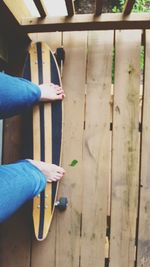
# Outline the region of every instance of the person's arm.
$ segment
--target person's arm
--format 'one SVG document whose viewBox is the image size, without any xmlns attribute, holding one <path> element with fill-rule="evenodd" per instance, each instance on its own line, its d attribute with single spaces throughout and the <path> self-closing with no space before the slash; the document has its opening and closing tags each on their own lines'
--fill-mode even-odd
<svg viewBox="0 0 150 267">
<path fill-rule="evenodd" d="M 0 119 L 2 119 L 22 113 L 24 111 L 28 108 L 32 106 L 40 100 L 41 95 L 41 91 L 39 87 L 33 83 L 29 81 L 22 78 L 17 77 L 13 77 L 9 75 L 2 73 L 0 73 Z"/>
<path fill-rule="evenodd" d="M 0 166 L 0 222 L 4 221 L 5 220 L 27 201 L 31 199 L 42 191 L 43 191 L 46 185 L 46 176 L 35 166 L 26 160 L 24 160 L 19 162 L 11 164 L 3 165 Z"/>
<path fill-rule="evenodd" d="M 39 85 L 37 85 L 25 79 L 17 77 L 14 77 L 0 72 L 0 119 L 4 119 L 21 113 L 35 104 L 40 101 L 48 101 L 63 100 L 63 99 L 65 95 L 63 90 L 60 86 L 50 83 L 46 83 Z"/>
<path fill-rule="evenodd" d="M 12 164 L 0 165 L 0 222 L 2 222 L 12 215 L 13 213 L 27 201 L 31 199 L 38 194 L 44 190 L 47 182 L 57 181 L 61 179 L 65 172 L 63 168 L 54 164 L 50 164 L 45 162 L 28 159 L 29 160 L 22 160 Z"/>
</svg>

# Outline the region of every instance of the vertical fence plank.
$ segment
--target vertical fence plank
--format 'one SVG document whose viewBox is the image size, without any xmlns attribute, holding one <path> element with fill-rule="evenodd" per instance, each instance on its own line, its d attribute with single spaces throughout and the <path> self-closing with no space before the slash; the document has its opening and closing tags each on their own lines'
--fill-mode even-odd
<svg viewBox="0 0 150 267">
<path fill-rule="evenodd" d="M 85 129 L 84 152 L 84 186 L 83 203 L 82 226 L 82 236 L 81 259 L 81 267 L 104 266 L 105 258 L 105 246 L 107 222 L 108 202 L 108 191 L 110 167 L 110 110 L 111 76 L 113 41 L 113 31 L 109 31 L 105 32 L 101 31 L 102 32 L 90 32 L 88 38 L 88 54 L 87 77 L 87 93 L 86 98 Z"/>
<path fill-rule="evenodd" d="M 57 217 L 57 236 L 56 259 L 56 267 L 64 266 L 67 267 L 78 267 L 80 258 L 80 235 L 82 204 L 83 162 L 82 156 L 83 136 L 84 114 L 85 88 L 86 55 L 87 37 L 87 32 L 75 32 L 71 33 L 63 33 L 63 45 L 66 53 L 63 76 L 63 86 L 65 91 L 66 97 L 64 101 L 64 124 L 63 133 L 64 139 L 63 143 L 62 164 L 66 171 L 66 175 L 61 182 L 60 192 L 60 196 L 67 196 L 69 203 L 67 210 L 63 214 L 58 212 Z M 73 160 L 77 160 L 79 162 L 73 167 L 70 165 Z"/>
<path fill-rule="evenodd" d="M 141 168 L 141 172 L 140 205 L 139 229 L 138 239 L 139 237 L 138 244 L 138 253 L 137 266 L 140 267 L 149 267 L 150 265 L 150 161 L 149 163 L 150 157 L 150 92 L 149 88 L 150 84 L 150 76 L 149 72 L 150 68 L 150 30 L 146 30 L 146 50 L 145 60 L 146 58 L 145 67 L 145 79 L 144 98 L 143 117 L 142 126 L 143 124 L 142 133 L 142 145 Z"/>
<path fill-rule="evenodd" d="M 139 134 L 138 130 L 139 124 L 139 103 L 140 81 L 140 55 L 141 35 L 141 31 L 117 31 L 115 43 L 116 50 L 115 63 L 115 80 L 114 103 L 114 114 L 113 137 L 113 155 L 112 178 L 112 199 L 111 222 L 110 258 L 110 267 L 133 267 L 135 258 L 135 241 L 136 225 L 138 202 L 139 170 Z"/>
<path fill-rule="evenodd" d="M 57 48 L 61 46 L 61 41 L 60 43 L 62 33 L 60 32 L 51 32 L 46 33 L 30 33 L 29 36 L 33 42 L 43 42 L 47 43 L 52 51 L 55 52 Z"/>
</svg>

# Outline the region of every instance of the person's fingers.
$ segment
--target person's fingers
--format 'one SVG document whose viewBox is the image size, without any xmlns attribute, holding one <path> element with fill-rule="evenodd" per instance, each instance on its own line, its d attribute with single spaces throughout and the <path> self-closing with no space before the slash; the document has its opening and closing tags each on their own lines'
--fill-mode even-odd
<svg viewBox="0 0 150 267">
<path fill-rule="evenodd" d="M 61 167 L 54 164 L 44 163 L 46 162 L 32 160 L 28 159 L 28 161 L 29 161 L 34 165 L 41 170 L 46 177 L 47 182 L 53 182 L 58 181 L 64 176 L 65 172 L 65 170 Z"/>
<path fill-rule="evenodd" d="M 61 174 L 65 174 L 65 170 L 61 167 L 56 171 Z"/>
<path fill-rule="evenodd" d="M 59 99 L 63 99 L 65 97 L 64 90 L 60 87 L 56 85 L 57 86 L 53 86 L 56 87 L 54 89 L 56 90 L 56 94 L 57 94 L 56 98 Z M 57 97 L 59 94 L 59 97 L 57 98 Z"/>
<path fill-rule="evenodd" d="M 39 85 L 39 87 L 41 90 L 41 96 L 40 101 L 48 101 L 63 100 L 65 96 L 64 91 L 61 86 L 54 84 L 53 83 L 49 84 L 45 83 L 46 84 Z"/>
<path fill-rule="evenodd" d="M 62 178 L 63 176 L 64 175 L 57 174 L 53 177 L 58 180 Z"/>
<path fill-rule="evenodd" d="M 56 93 L 59 94 L 64 94 L 64 90 L 60 89 L 57 89 Z"/>
<path fill-rule="evenodd" d="M 54 177 L 47 177 L 47 182 L 54 182 L 58 181 L 63 177 L 61 176 L 62 177 L 56 176 L 52 176 Z"/>
<path fill-rule="evenodd" d="M 56 84 L 51 83 L 50 86 L 56 89 L 62 89 L 62 87 Z"/>
<path fill-rule="evenodd" d="M 59 179 L 64 175 L 62 174 L 56 174 L 54 177 L 58 179 Z"/>
<path fill-rule="evenodd" d="M 55 86 L 59 86 L 59 85 L 52 83 L 50 83 L 50 86 L 54 87 Z M 48 83 L 48 85 L 49 85 L 49 84 Z"/>
<path fill-rule="evenodd" d="M 47 178 L 47 182 L 50 183 L 58 181 L 57 180 L 53 178 Z"/>
<path fill-rule="evenodd" d="M 54 88 L 58 89 L 62 89 L 62 87 L 58 85 L 54 85 L 53 84 Z"/>
<path fill-rule="evenodd" d="M 64 168 L 55 164 L 53 164 L 45 163 L 51 168 L 53 168 L 53 171 L 60 172 L 65 172 Z"/>
<path fill-rule="evenodd" d="M 56 97 L 57 100 L 61 100 L 66 96 L 62 94 L 58 95 Z"/>
</svg>

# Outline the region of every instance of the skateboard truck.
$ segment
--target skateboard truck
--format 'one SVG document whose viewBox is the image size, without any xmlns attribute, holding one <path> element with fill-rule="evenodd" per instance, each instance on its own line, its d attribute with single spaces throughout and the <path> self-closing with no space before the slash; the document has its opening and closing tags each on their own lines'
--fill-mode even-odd
<svg viewBox="0 0 150 267">
<path fill-rule="evenodd" d="M 59 210 L 60 211 L 65 211 L 68 205 L 68 201 L 66 197 L 62 197 L 57 201 L 56 201 L 54 205 L 55 205 L 55 208 L 56 206 Z"/>
<path fill-rule="evenodd" d="M 56 50 L 55 56 L 58 64 L 60 68 L 60 73 L 62 78 L 63 69 L 63 66 L 65 58 L 65 51 L 63 47 L 58 47 Z"/>
</svg>

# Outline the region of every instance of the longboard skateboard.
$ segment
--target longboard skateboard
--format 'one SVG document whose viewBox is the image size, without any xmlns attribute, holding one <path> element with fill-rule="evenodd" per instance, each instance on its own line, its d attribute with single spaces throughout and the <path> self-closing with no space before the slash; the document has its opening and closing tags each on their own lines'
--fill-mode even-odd
<svg viewBox="0 0 150 267">
<path fill-rule="evenodd" d="M 62 105 L 63 105 L 62 101 L 53 101 L 55 102 L 41 103 L 36 105 L 33 109 L 33 159 L 38 160 L 44 161 L 48 163 L 52 163 L 58 165 L 62 164 L 61 163 L 62 131 Z M 40 193 L 40 195 L 34 198 L 33 203 L 33 220 L 36 239 L 40 241 L 45 239 L 49 231 L 53 216 L 56 205 L 60 210 L 65 210 L 67 206 L 67 198 L 61 198 L 57 201 L 57 195 L 59 184 L 59 182 L 51 182 L 53 183 L 48 183 L 44 191 Z M 55 58 L 53 53 L 47 44 L 38 42 L 40 43 L 33 43 L 29 51 L 28 62 L 25 63 L 29 65 L 31 81 L 37 84 L 48 83 L 53 83 L 61 86 L 61 79 L 59 69 Z"/>
</svg>

